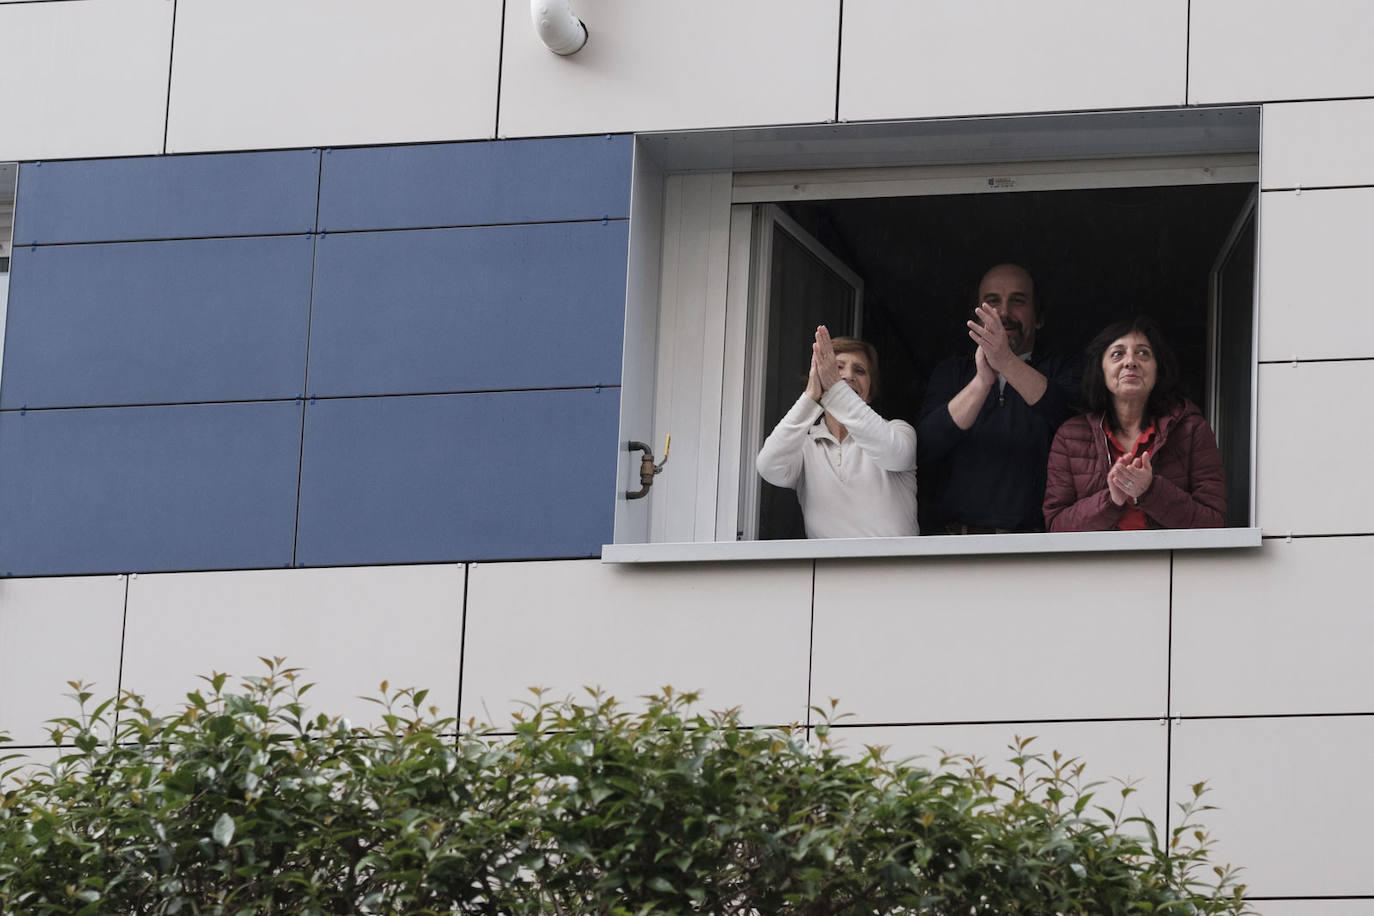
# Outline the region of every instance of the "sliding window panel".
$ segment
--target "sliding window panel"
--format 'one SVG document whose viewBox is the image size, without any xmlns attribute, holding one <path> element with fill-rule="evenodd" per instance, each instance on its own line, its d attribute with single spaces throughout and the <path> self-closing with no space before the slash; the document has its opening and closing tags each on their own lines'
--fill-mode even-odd
<svg viewBox="0 0 1374 916">
<path fill-rule="evenodd" d="M 1331 713 L 1374 713 L 1374 670 L 1369 663 L 1369 646 L 1374 643 L 1374 615 L 1368 614 L 1367 571 L 1374 566 L 1374 536 L 1266 540 L 1261 550 L 1176 553 L 1174 562 L 1171 679 L 1171 707 L 1174 715 L 1259 715 Z"/>
<path fill-rule="evenodd" d="M 364 698 L 379 696 L 379 683 L 388 680 L 392 688 L 419 687 L 432 691 L 426 702 L 447 718 L 456 714 L 460 660 L 464 568 L 459 565 L 302 569 L 142 575 L 130 579 L 123 682 L 164 714 L 185 701 L 186 692 L 207 687 L 198 677 L 216 671 L 232 673 L 230 684 L 235 689 L 240 678 L 268 673 L 260 658 L 283 657 L 287 666 L 302 668 L 297 684 L 317 684 L 303 700 L 312 713 L 347 716 L 357 726 L 378 722 L 383 708 Z"/>
<path fill-rule="evenodd" d="M 325 235 L 319 238 L 311 331 L 309 395 L 316 396 L 399 394 L 619 384 L 624 315 L 628 221 L 617 221 Z"/>
<path fill-rule="evenodd" d="M 0 407 L 62 407 L 296 398 L 304 386 L 313 240 L 308 235 L 278 237 L 18 248 L 12 262 Z"/>
<path fill-rule="evenodd" d="M 1169 594 L 1169 555 L 1069 555 L 817 562 L 812 702 L 838 698 L 857 724 L 902 724 L 1086 718 L 1162 717 L 1166 713 Z"/>
<path fill-rule="evenodd" d="M 314 230 L 320 154 L 314 150 L 279 152 L 168 157 L 140 157 L 83 161 L 22 163 L 18 183 L 14 235 L 15 245 L 305 233 Z"/>
<path fill-rule="evenodd" d="M 1368 217 L 1374 205 L 1374 187 L 1296 192 L 1272 191 L 1261 194 L 1259 255 L 1260 261 L 1260 360 L 1374 358 L 1374 312 L 1361 294 L 1351 291 L 1351 270 L 1366 261 L 1374 246 L 1374 225 Z"/>
<path fill-rule="evenodd" d="M 5 52 L 0 57 L 0 85 L 5 87 L 4 129 L 0 133 L 0 161 L 160 153 L 163 145 L 174 4 L 163 0 L 103 0 L 99 2 L 45 2 L 0 4 L 0 34 L 5 35 Z"/>
<path fill-rule="evenodd" d="M 1369 66 L 1369 49 L 1374 46 L 1374 10 L 1366 3 L 1343 0 L 1309 0 L 1299 6 L 1287 0 L 1190 0 L 1188 105 L 1277 100 L 1334 98 L 1374 95 L 1374 67 Z"/>
<path fill-rule="evenodd" d="M 581 137 L 325 150 L 320 192 L 320 227 L 327 231 L 415 228 L 628 217 L 633 140 L 627 134 Z"/>
<path fill-rule="evenodd" d="M 548 688 L 551 700 L 571 696 L 587 702 L 583 687 L 601 687 L 631 709 L 643 709 L 644 698 L 670 684 L 678 692 L 699 691 L 701 710 L 740 708 L 745 723 L 773 725 L 804 721 L 806 711 L 812 574 L 810 562 L 679 565 L 633 568 L 585 560 L 572 561 L 476 564 L 471 567 L 467 597 L 462 719 L 476 718 L 506 730 L 519 703 L 532 699 L 530 685 Z"/>
<path fill-rule="evenodd" d="M 1181 105 L 1186 84 L 1187 0 L 1131 0 L 1106 4 L 1087 0 L 1040 0 L 1034 4 L 1010 0 L 941 0 L 913 3 L 902 0 L 873 0 L 845 4 L 839 87 L 839 119 L 855 120 Z"/>
<path fill-rule="evenodd" d="M 20 576 L 287 566 L 291 562 L 302 409 L 295 402 L 29 411 L 0 413 L 0 574 Z"/>
<path fill-rule="evenodd" d="M 1374 450 L 1374 433 L 1367 422 L 1361 422 L 1360 403 L 1374 384 L 1374 360 L 1264 364 L 1258 371 L 1256 483 L 1257 520 L 1267 534 L 1367 534 L 1374 530 L 1369 508 L 1374 503 L 1374 477 L 1368 471 L 1368 457 Z"/>
<path fill-rule="evenodd" d="M 300 565 L 438 562 L 477 559 L 597 557 L 612 533 L 619 397 L 617 388 L 310 401 L 306 413 L 297 560 Z"/>
<path fill-rule="evenodd" d="M 394 0 L 385 4 L 361 0 L 178 0 L 168 123 L 167 152 L 295 147 L 491 137 L 494 130 L 500 50 L 501 0 Z"/>
<path fill-rule="evenodd" d="M 1374 185 L 1374 99 L 1272 104 L 1263 107 L 1262 170 L 1262 187 L 1266 189 L 1331 186 Z"/>
<path fill-rule="evenodd" d="M 499 131 L 502 137 L 820 122 L 834 119 L 840 0 L 697 0 L 689 6 L 616 0 L 577 0 L 576 11 L 589 30 L 589 40 L 578 53 L 561 58 L 541 43 L 523 6 L 511 4 L 505 19 Z"/>
<path fill-rule="evenodd" d="M 1191 785 L 1204 780 L 1211 789 L 1203 801 L 1216 807 L 1198 815 L 1216 841 L 1211 861 L 1245 867 L 1241 877 L 1251 895 L 1285 897 L 1374 895 L 1374 872 L 1368 868 L 1368 825 L 1374 818 L 1374 794 L 1365 786 L 1374 752 L 1374 716 L 1326 716 L 1224 719 L 1186 719 L 1174 722 L 1171 753 L 1171 802 L 1180 803 L 1191 797 Z"/>
<path fill-rule="evenodd" d="M 98 702 L 118 694 L 124 617 L 125 580 L 121 575 L 0 580 L 0 732 L 8 732 L 15 745 L 38 745 L 51 743 L 51 718 L 77 715 L 78 704 L 66 695 L 75 692 L 69 682 L 82 681 Z"/>
</svg>

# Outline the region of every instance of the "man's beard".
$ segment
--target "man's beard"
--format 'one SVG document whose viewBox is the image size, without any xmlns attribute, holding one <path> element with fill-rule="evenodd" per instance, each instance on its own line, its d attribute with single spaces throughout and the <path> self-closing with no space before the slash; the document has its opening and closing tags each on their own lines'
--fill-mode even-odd
<svg viewBox="0 0 1374 916">
<path fill-rule="evenodd" d="M 1025 339 L 1024 329 L 1020 322 L 1013 320 L 1003 322 L 1003 328 L 1007 335 L 1009 345 L 1013 352 L 1019 355 L 1024 345 Z"/>
</svg>

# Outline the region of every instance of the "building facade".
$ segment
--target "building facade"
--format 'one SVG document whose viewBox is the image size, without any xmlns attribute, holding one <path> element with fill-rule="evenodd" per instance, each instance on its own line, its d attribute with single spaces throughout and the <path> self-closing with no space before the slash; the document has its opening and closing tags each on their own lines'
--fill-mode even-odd
<svg viewBox="0 0 1374 916">
<path fill-rule="evenodd" d="M 1195 781 L 1209 781 L 1219 857 L 1244 865 L 1255 907 L 1268 916 L 1343 916 L 1374 911 L 1362 826 L 1374 816 L 1374 675 L 1364 657 L 1374 622 L 1363 563 L 1374 560 L 1374 450 L 1362 393 L 1374 379 L 1374 312 L 1361 303 L 1374 182 L 1374 7 L 1343 1 L 1174 0 L 659 2 L 578 0 L 588 44 L 565 58 L 545 48 L 520 0 L 32 0 L 0 3 L 7 108 L 0 127 L 7 296 L 0 301 L 0 728 L 41 757 L 72 678 L 170 707 L 211 670 L 253 673 L 265 655 L 307 668 L 318 707 L 363 719 L 378 681 L 428 686 L 446 714 L 499 721 L 532 684 L 568 693 L 595 684 L 629 700 L 669 683 L 762 724 L 811 723 L 837 697 L 847 744 L 886 744 L 895 755 L 973 752 L 997 760 L 1015 734 L 1087 759 L 1090 776 L 1138 780 L 1130 803 L 1164 824 Z M 878 340 L 900 415 L 932 360 L 958 344 L 959 284 L 1004 253 L 1030 251 L 1056 293 L 1045 336 L 1073 351 L 1124 304 L 1162 312 L 1221 439 L 1231 477 L 1232 527 L 1216 531 L 809 542 L 769 537 L 769 497 L 747 471 L 775 392 L 793 390 L 780 356 L 819 289 L 848 276 L 837 321 Z M 667 461 L 642 500 L 636 439 L 660 453 L 672 435 Z"/>
</svg>

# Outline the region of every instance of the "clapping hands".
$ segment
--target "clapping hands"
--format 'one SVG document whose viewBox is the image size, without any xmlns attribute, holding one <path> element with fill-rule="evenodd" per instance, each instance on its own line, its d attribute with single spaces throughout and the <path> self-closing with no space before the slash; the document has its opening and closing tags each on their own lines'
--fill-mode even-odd
<svg viewBox="0 0 1374 916">
<path fill-rule="evenodd" d="M 818 402 L 826 391 L 840 380 L 840 374 L 828 329 L 822 325 L 817 327 L 812 348 L 811 366 L 805 394 Z"/>
<path fill-rule="evenodd" d="M 1142 456 L 1133 459 L 1125 454 L 1113 464 L 1108 473 L 1107 480 L 1109 495 L 1114 504 L 1120 506 L 1125 504 L 1128 499 L 1140 499 L 1149 488 L 1153 479 L 1152 465 L 1149 453 L 1145 452 Z"/>
<path fill-rule="evenodd" d="M 998 312 L 984 302 L 975 309 L 975 319 L 967 322 L 970 338 L 977 346 L 977 353 L 981 354 L 986 364 L 994 374 L 1004 371 L 1010 360 L 1017 358 L 1012 351 L 1008 333 Z"/>
</svg>

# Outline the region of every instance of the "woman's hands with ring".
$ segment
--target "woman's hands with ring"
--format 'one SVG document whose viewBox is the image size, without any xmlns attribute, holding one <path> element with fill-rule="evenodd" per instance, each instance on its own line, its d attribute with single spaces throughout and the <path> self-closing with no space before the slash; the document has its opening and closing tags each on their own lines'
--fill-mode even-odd
<svg viewBox="0 0 1374 916">
<path fill-rule="evenodd" d="M 1123 505 L 1128 498 L 1138 499 L 1146 493 L 1152 483 L 1153 474 L 1150 456 L 1148 452 L 1133 460 L 1124 455 L 1114 463 L 1107 476 L 1109 495 L 1115 505 Z"/>
</svg>

